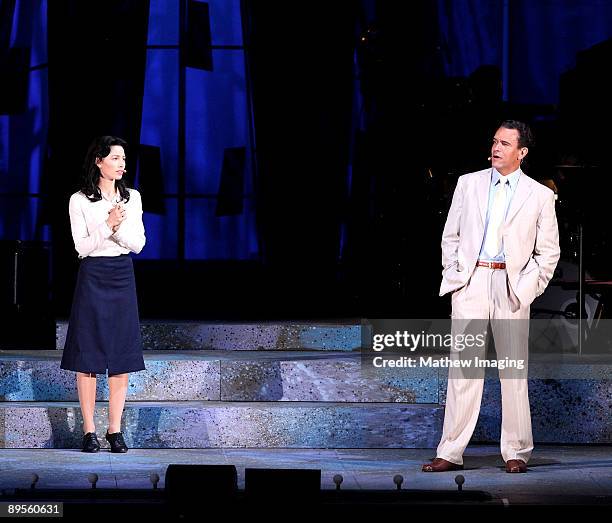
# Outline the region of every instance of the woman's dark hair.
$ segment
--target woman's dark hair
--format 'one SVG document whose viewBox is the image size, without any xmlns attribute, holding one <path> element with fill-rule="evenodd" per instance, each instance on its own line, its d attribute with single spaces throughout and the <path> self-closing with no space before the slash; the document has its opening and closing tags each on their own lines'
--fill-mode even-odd
<svg viewBox="0 0 612 523">
<path fill-rule="evenodd" d="M 128 144 L 120 138 L 112 136 L 102 136 L 93 140 L 88 149 L 83 166 L 83 175 L 80 190 L 92 203 L 103 199 L 98 184 L 100 177 L 100 169 L 96 164 L 96 160 L 104 158 L 109 155 L 112 146 L 120 146 L 126 149 Z M 115 183 L 123 201 L 128 202 L 130 198 L 126 183 L 124 179 L 120 180 L 116 180 Z"/>
</svg>

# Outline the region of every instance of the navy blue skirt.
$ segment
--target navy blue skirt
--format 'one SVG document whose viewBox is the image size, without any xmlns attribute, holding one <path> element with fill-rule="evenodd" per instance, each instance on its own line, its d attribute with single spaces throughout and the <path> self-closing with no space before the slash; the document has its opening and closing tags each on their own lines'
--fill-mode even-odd
<svg viewBox="0 0 612 523">
<path fill-rule="evenodd" d="M 140 329 L 136 290 L 132 259 L 129 254 L 109 257 L 88 257 L 81 259 L 61 365 L 62 369 L 86 373 L 105 374 L 107 370 L 109 375 L 119 374 L 145 370 Z"/>
</svg>

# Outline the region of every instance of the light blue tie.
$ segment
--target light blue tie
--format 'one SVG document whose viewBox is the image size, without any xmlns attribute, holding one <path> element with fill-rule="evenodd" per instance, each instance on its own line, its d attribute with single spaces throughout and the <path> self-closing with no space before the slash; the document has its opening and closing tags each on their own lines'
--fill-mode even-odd
<svg viewBox="0 0 612 523">
<path fill-rule="evenodd" d="M 484 250 L 490 257 L 496 257 L 499 253 L 501 249 L 501 227 L 503 223 L 507 198 L 507 188 L 509 184 L 507 180 L 503 182 L 501 180 L 497 182 L 501 185 L 497 189 L 491 207 L 487 235 L 484 246 Z"/>
</svg>

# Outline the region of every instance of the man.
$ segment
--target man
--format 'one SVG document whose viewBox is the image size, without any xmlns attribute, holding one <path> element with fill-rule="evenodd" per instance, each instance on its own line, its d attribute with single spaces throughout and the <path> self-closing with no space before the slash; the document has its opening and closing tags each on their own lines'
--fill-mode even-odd
<svg viewBox="0 0 612 523">
<path fill-rule="evenodd" d="M 452 292 L 452 334 L 475 330 L 471 323 L 490 324 L 498 356 L 527 361 L 529 308 L 532 301 L 544 291 L 552 276 L 560 255 L 553 191 L 524 174 L 520 167 L 532 143 L 532 135 L 528 126 L 521 122 L 509 120 L 503 122 L 495 134 L 491 149 L 491 168 L 459 177 L 442 237 L 442 254 L 443 274 L 440 295 Z M 484 382 L 484 373 L 467 377 L 450 369 L 443 431 L 436 458 L 421 469 L 425 472 L 442 472 L 463 469 L 463 453 L 472 435 L 478 418 Z M 533 445 L 526 375 L 505 375 L 500 371 L 502 403 L 501 453 L 506 465 L 506 472 L 526 472 Z"/>
</svg>

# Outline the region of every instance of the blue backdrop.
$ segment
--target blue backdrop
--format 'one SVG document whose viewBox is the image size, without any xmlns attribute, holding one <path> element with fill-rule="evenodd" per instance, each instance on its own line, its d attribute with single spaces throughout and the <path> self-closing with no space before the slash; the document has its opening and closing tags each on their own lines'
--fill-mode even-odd
<svg viewBox="0 0 612 523">
<path fill-rule="evenodd" d="M 478 66 L 488 64 L 498 66 L 503 74 L 505 99 L 510 102 L 529 104 L 556 104 L 559 100 L 559 79 L 561 74 L 575 66 L 576 53 L 612 37 L 612 3 L 608 0 L 438 0 L 439 20 L 446 74 L 450 76 L 469 76 Z"/>
<path fill-rule="evenodd" d="M 179 50 L 179 22 L 178 3 L 174 0 L 151 0 L 141 143 L 160 147 L 166 206 L 164 214 L 144 213 L 149 242 L 140 257 L 158 259 L 175 259 L 178 251 L 179 199 L 184 197 L 185 259 L 250 259 L 258 256 L 254 203 L 250 134 L 251 116 L 248 111 L 244 53 L 241 25 L 240 0 L 215 0 L 209 2 L 214 65 L 213 72 L 187 68 L 185 110 L 186 185 L 184 195 L 178 192 Z M 612 3 L 608 1 L 515 0 L 509 1 L 459 0 L 438 0 L 438 16 L 445 70 L 447 76 L 467 76 L 482 64 L 494 64 L 503 71 L 505 100 L 518 103 L 557 104 L 559 97 L 559 76 L 574 65 L 576 53 L 612 36 Z M 47 78 L 47 0 L 16 0 L 9 47 L 31 49 L 27 110 L 18 114 L 0 115 L 0 239 L 51 240 L 49 230 L 41 217 L 41 178 L 44 174 L 48 117 Z M 215 212 L 224 148 L 247 147 L 244 211 L 238 215 L 216 217 Z"/>
<path fill-rule="evenodd" d="M 244 55 L 241 26 L 240 0 L 217 0 L 209 2 L 213 59 L 213 71 L 186 68 L 185 127 L 185 193 L 180 195 L 178 186 L 179 56 L 179 3 L 175 0 L 151 0 L 142 124 L 140 144 L 160 147 L 165 205 L 165 214 L 144 213 L 148 242 L 140 258 L 173 259 L 177 257 L 178 198 L 185 198 L 185 259 L 250 259 L 258 256 L 252 188 L 251 155 Z M 51 240 L 48 226 L 42 222 L 40 184 L 44 171 L 48 118 L 47 65 L 47 0 L 17 0 L 11 33 L 10 47 L 31 48 L 28 107 L 25 113 L 0 116 L 0 239 Z M 224 149 L 232 147 L 245 147 L 247 152 L 243 213 L 231 216 L 215 216 Z M 71 151 L 82 156 L 85 151 Z"/>
</svg>

